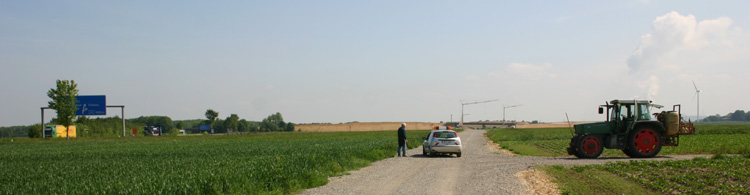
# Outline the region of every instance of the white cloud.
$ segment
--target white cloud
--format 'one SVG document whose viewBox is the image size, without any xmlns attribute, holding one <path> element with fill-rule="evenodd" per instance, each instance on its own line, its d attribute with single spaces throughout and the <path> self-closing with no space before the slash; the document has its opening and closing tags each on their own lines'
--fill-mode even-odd
<svg viewBox="0 0 750 195">
<path fill-rule="evenodd" d="M 677 12 L 671 12 L 655 18 L 651 26 L 651 32 L 642 36 L 639 45 L 627 59 L 630 79 L 635 85 L 639 87 L 642 95 L 652 98 L 659 94 L 659 90 L 664 88 L 662 82 L 675 82 L 688 83 L 700 75 L 708 78 L 714 77 L 705 71 L 710 70 L 733 69 L 729 63 L 719 63 L 723 61 L 734 61 L 742 58 L 744 44 L 748 33 L 739 28 L 733 26 L 733 20 L 727 17 L 698 21 L 694 15 L 682 15 Z"/>
<path fill-rule="evenodd" d="M 713 20 L 706 20 L 699 22 L 696 28 L 696 39 L 694 40 L 697 48 L 699 48 L 710 45 L 725 45 L 729 46 L 733 45 L 732 38 L 733 40 L 735 35 L 731 33 L 730 28 L 733 22 L 730 18 L 725 17 L 721 17 Z"/>
<path fill-rule="evenodd" d="M 679 52 L 689 50 L 699 50 L 710 45 L 730 46 L 736 34 L 730 32 L 730 27 L 733 22 L 730 18 L 722 17 L 711 20 L 705 20 L 698 22 L 694 15 L 682 15 L 677 12 L 671 12 L 665 15 L 657 17 L 652 24 L 652 32 L 642 36 L 640 44 L 627 60 L 627 63 L 632 72 L 636 72 L 642 69 L 649 69 L 670 66 L 667 62 L 676 56 Z"/>
</svg>

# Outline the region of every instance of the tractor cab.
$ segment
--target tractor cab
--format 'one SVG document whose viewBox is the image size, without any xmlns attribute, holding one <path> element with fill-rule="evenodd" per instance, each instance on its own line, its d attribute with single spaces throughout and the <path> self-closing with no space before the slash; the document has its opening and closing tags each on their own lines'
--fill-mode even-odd
<svg viewBox="0 0 750 195">
<path fill-rule="evenodd" d="M 602 109 L 607 108 L 608 112 L 607 122 L 612 123 L 618 133 L 626 132 L 628 128 L 634 125 L 634 122 L 645 121 L 652 121 L 650 111 L 651 107 L 662 108 L 663 106 L 650 103 L 652 102 L 648 100 L 614 100 L 605 105 L 601 105 L 599 108 L 599 113 L 603 114 L 604 110 Z"/>
</svg>

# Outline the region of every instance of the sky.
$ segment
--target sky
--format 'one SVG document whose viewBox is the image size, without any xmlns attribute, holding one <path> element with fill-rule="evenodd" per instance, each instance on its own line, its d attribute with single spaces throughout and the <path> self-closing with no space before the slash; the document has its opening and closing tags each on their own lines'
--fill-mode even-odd
<svg viewBox="0 0 750 195">
<path fill-rule="evenodd" d="M 573 121 L 601 121 L 606 117 L 597 113 L 597 106 L 613 99 L 649 99 L 661 105 L 682 104 L 682 112 L 689 116 L 698 115 L 695 85 L 700 91 L 700 117 L 750 109 L 750 14 L 748 1 L 675 1 L 663 0 L 584 1 L 190 1 L 0 1 L 0 126 L 27 125 L 41 122 L 40 107 L 48 106 L 46 92 L 55 86 L 55 80 L 74 80 L 78 85 L 79 95 L 106 95 L 107 105 L 125 105 L 125 118 L 144 116 L 170 116 L 172 120 L 203 119 L 207 108 L 219 112 L 219 119 L 234 114 L 251 121 L 258 121 L 279 111 L 287 122 L 302 123 L 380 122 L 437 122 L 459 121 L 463 102 L 496 101 L 463 106 L 466 121 L 503 119 L 503 106 L 523 105 L 506 109 L 506 120 L 553 122 L 566 121 L 566 114 Z M 106 117 L 120 115 L 120 108 L 110 108 Z M 48 109 L 44 121 L 50 120 L 55 113 Z"/>
</svg>

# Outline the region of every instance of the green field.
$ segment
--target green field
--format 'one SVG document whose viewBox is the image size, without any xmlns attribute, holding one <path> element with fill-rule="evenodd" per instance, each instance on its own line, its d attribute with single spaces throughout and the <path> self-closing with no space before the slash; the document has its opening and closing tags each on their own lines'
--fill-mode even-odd
<svg viewBox="0 0 750 195">
<path fill-rule="evenodd" d="M 696 134 L 680 136 L 680 141 L 679 146 L 673 147 L 663 147 L 659 155 L 692 154 L 745 154 L 750 153 L 750 132 L 750 125 L 744 124 L 728 125 L 696 125 Z M 546 129 L 493 129 L 487 131 L 487 136 L 504 148 L 521 155 L 540 156 L 568 156 L 566 149 L 569 145 L 572 136 L 570 128 L 550 128 Z M 625 155 L 621 150 L 609 149 L 605 149 L 600 157 L 624 157 Z"/>
<path fill-rule="evenodd" d="M 395 130 L 379 132 L 287 133 L 276 133 L 236 136 L 143 137 L 86 139 L 82 138 L 70 140 L 58 139 L 50 140 L 30 139 L 0 140 L 0 152 L 0 194 L 211 194 L 289 194 L 298 192 L 303 189 L 326 184 L 329 176 L 341 175 L 347 171 L 367 166 L 371 162 L 394 156 L 397 146 Z M 420 140 L 428 131 L 408 131 L 409 140 Z M 410 148 L 417 147 L 420 142 L 409 142 Z"/>
<path fill-rule="evenodd" d="M 696 135 L 685 135 L 680 137 L 680 146 L 674 147 L 664 147 L 659 155 L 682 154 L 717 154 L 713 159 L 698 158 L 693 160 L 659 161 L 637 161 L 610 163 L 600 165 L 576 166 L 572 167 L 554 166 L 540 167 L 546 172 L 553 177 L 563 194 L 682 194 L 750 194 L 750 139 L 750 124 L 712 124 L 710 125 L 696 125 Z M 553 128 L 549 129 L 494 129 L 487 132 L 488 136 L 503 147 L 516 153 L 524 155 L 543 156 L 568 156 L 566 150 L 572 136 L 569 128 Z M 622 157 L 626 156 L 619 150 L 605 149 L 601 157 Z"/>
<path fill-rule="evenodd" d="M 577 166 L 570 168 L 559 166 L 551 166 L 541 168 L 554 177 L 554 182 L 558 183 L 560 191 L 564 194 L 750 194 L 750 156 L 737 156 L 729 157 L 720 155 L 712 159 L 698 158 L 691 160 L 659 161 L 636 161 L 609 163 L 602 165 Z"/>
</svg>

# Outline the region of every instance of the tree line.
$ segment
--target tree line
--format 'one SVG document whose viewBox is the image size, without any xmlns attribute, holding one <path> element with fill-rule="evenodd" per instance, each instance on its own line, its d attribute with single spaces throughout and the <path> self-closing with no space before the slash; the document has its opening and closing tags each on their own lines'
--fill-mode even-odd
<svg viewBox="0 0 750 195">
<path fill-rule="evenodd" d="M 170 118 L 166 116 L 143 116 L 136 118 L 126 120 L 125 135 L 133 134 L 131 130 L 135 128 L 136 132 L 140 132 L 144 126 L 156 126 L 161 127 L 162 131 L 167 134 L 174 133 L 175 127 L 182 129 L 189 127 L 197 128 L 201 125 L 208 125 L 218 133 L 235 132 L 233 131 L 247 132 L 294 131 L 295 126 L 292 122 L 286 123 L 280 113 L 273 114 L 264 119 L 260 122 L 248 121 L 244 119 L 240 119 L 238 115 L 232 114 L 224 120 L 218 119 L 219 113 L 209 108 L 205 114 L 208 120 L 202 122 L 198 120 L 174 121 Z M 98 118 L 92 119 L 85 116 L 76 116 L 76 96 L 78 96 L 77 84 L 72 80 L 56 80 L 56 87 L 49 90 L 47 94 L 50 99 L 48 106 L 56 111 L 57 114 L 48 125 L 64 125 L 68 130 L 70 126 L 76 125 L 76 137 L 97 137 L 122 136 L 122 120 L 120 117 Z M 18 137 L 27 136 L 33 138 L 38 138 L 42 137 L 42 131 L 43 127 L 39 124 L 26 126 L 0 127 L 0 137 Z"/>
<path fill-rule="evenodd" d="M 239 119 L 238 115 L 232 114 L 225 119 L 204 120 L 202 119 L 173 121 L 170 117 L 164 116 L 141 116 L 137 118 L 126 119 L 126 135 L 131 135 L 134 128 L 139 134 L 145 126 L 160 126 L 165 134 L 176 134 L 178 129 L 194 128 L 198 128 L 202 125 L 211 125 L 216 133 L 239 132 L 264 132 L 295 131 L 295 124 L 290 122 L 285 122 L 281 113 L 277 112 L 260 121 L 249 121 L 245 119 Z M 79 116 L 70 125 L 76 126 L 76 131 L 77 137 L 115 137 L 122 136 L 122 121 L 119 116 L 100 118 L 92 118 L 84 116 Z M 0 137 L 25 137 L 40 138 L 42 128 L 39 123 L 34 125 L 22 126 L 0 127 Z M 58 120 L 54 117 L 51 122 L 44 125 L 62 125 L 54 121 Z"/>
<path fill-rule="evenodd" d="M 729 113 L 723 116 L 722 116 L 718 114 L 709 116 L 705 118 L 700 120 L 702 122 L 710 122 L 731 121 L 750 121 L 750 112 L 746 112 L 743 110 L 736 110 L 735 112 Z"/>
<path fill-rule="evenodd" d="M 285 122 L 282 115 L 278 112 L 267 117 L 260 122 L 250 121 L 244 119 L 240 119 L 237 114 L 231 114 L 225 119 L 218 119 L 219 113 L 209 108 L 205 113 L 206 119 L 202 125 L 209 125 L 213 129 L 215 133 L 240 132 L 265 132 L 288 131 L 295 131 L 295 124 L 290 122 Z"/>
</svg>

